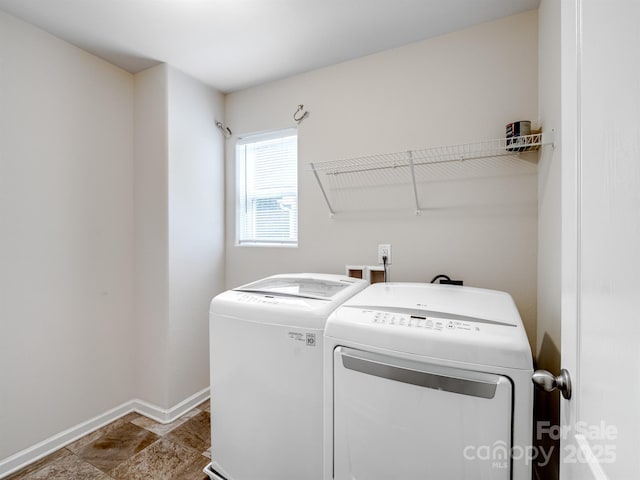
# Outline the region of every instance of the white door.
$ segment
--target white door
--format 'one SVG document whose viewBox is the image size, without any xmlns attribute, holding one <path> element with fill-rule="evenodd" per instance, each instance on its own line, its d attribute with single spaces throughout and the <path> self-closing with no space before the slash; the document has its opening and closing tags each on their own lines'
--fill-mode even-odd
<svg viewBox="0 0 640 480">
<path fill-rule="evenodd" d="M 560 476 L 562 480 L 610 479 L 623 480 L 640 479 L 640 0 L 562 0 L 562 121 L 561 136 L 563 204 L 562 366 L 570 371 L 574 388 L 572 400 L 561 400 L 561 423 L 565 430 L 561 437 L 561 459 Z"/>
</svg>

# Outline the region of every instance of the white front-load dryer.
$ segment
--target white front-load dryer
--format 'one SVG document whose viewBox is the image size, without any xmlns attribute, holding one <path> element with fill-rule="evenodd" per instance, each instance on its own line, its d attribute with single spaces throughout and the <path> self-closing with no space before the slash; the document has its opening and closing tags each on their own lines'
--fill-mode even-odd
<svg viewBox="0 0 640 480">
<path fill-rule="evenodd" d="M 346 300 L 367 286 L 368 282 L 340 275 L 318 274 L 287 274 L 273 276 L 220 294 L 211 301 L 210 312 L 212 464 L 204 470 L 211 478 L 233 480 L 319 480 L 322 476 L 323 331 L 327 317 Z"/>
<path fill-rule="evenodd" d="M 371 286 L 346 302 L 330 316 L 325 329 L 325 445 L 324 480 L 425 480 L 531 480 L 532 407 L 532 357 L 526 334 L 515 304 L 509 295 L 502 292 L 458 286 L 409 283 L 380 283 Z"/>
</svg>

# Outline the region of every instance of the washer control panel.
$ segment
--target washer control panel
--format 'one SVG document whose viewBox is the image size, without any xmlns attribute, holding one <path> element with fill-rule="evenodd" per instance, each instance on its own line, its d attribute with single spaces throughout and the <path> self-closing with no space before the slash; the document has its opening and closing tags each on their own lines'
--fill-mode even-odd
<svg viewBox="0 0 640 480">
<path fill-rule="evenodd" d="M 250 294 L 245 293 L 238 296 L 237 301 L 240 302 L 252 303 L 271 304 L 276 304 L 280 303 L 279 299 L 272 297 L 274 296 Z"/>
<path fill-rule="evenodd" d="M 425 329 L 437 331 L 457 330 L 468 331 L 480 331 L 480 327 L 471 323 L 457 320 L 451 320 L 444 318 L 434 318 L 425 316 L 372 310 L 363 309 L 361 312 L 367 319 L 371 323 L 383 325 Z"/>
<path fill-rule="evenodd" d="M 307 305 L 308 302 L 301 298 L 282 296 L 256 293 L 234 292 L 237 295 L 235 301 L 242 303 L 256 304 L 261 305 L 294 305 L 298 306 L 303 305 Z"/>
</svg>

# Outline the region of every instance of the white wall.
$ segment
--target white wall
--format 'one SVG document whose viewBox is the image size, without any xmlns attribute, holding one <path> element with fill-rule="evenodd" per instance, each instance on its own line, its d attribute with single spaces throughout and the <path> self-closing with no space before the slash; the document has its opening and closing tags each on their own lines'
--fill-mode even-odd
<svg viewBox="0 0 640 480">
<path fill-rule="evenodd" d="M 168 142 L 167 138 L 168 108 L 167 65 L 158 65 L 135 75 L 135 161 L 134 166 L 135 190 L 135 281 L 136 373 L 137 395 L 141 399 L 166 408 L 168 404 L 168 375 L 169 360 L 167 355 L 169 319 L 168 242 Z"/>
<path fill-rule="evenodd" d="M 208 309 L 211 298 L 222 291 L 224 279 L 223 203 L 224 199 L 222 139 L 214 123 L 222 118 L 224 98 L 220 93 L 167 65 L 159 65 L 136 75 L 136 154 L 135 161 L 136 235 L 136 299 L 138 390 L 139 399 L 168 410 L 190 396 L 206 388 L 209 383 L 208 336 Z"/>
<path fill-rule="evenodd" d="M 224 290 L 224 183 L 223 138 L 214 123 L 223 119 L 224 96 L 220 93 L 173 68 L 168 69 L 168 80 L 169 208 L 169 340 L 169 405 L 174 405 L 209 385 L 208 310 L 212 297 Z"/>
<path fill-rule="evenodd" d="M 13 469 L 138 404 L 166 419 L 208 387 L 208 307 L 210 299 L 223 289 L 224 243 L 223 232 L 223 144 L 214 120 L 222 119 L 224 98 L 220 93 L 163 64 L 133 76 L 13 17 L 0 13 L 0 298 L 0 475 Z"/>
<path fill-rule="evenodd" d="M 131 399 L 134 385 L 133 362 L 133 176 L 133 83 L 131 75 L 13 17 L 0 13 L 0 424 L 0 459 Z"/>
<path fill-rule="evenodd" d="M 378 243 L 392 243 L 392 279 L 399 281 L 428 281 L 440 272 L 463 279 L 467 285 L 499 289 L 512 293 L 524 320 L 532 346 L 536 345 L 537 168 L 524 166 L 514 175 L 510 167 L 492 166 L 471 181 L 455 174 L 438 178 L 429 183 L 422 216 L 415 216 L 410 203 L 405 213 L 330 216 L 308 163 L 501 137 L 508 121 L 538 118 L 537 83 L 537 14 L 536 10 L 439 37 L 228 95 L 225 120 L 236 135 L 293 126 L 292 114 L 301 102 L 311 115 L 299 125 L 299 248 L 235 247 L 235 186 L 234 139 L 227 141 L 226 252 L 226 285 L 230 287 L 278 272 L 295 271 L 344 272 L 345 264 L 375 264 Z M 368 199 L 375 201 L 375 192 Z"/>
</svg>

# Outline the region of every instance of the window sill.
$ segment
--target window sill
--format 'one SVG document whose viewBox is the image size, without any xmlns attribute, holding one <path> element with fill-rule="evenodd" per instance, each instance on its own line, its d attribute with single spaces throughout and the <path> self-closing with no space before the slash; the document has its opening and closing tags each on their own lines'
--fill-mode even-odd
<svg viewBox="0 0 640 480">
<path fill-rule="evenodd" d="M 236 243 L 235 247 L 249 247 L 253 248 L 257 247 L 276 248 L 297 248 L 299 244 L 283 243 L 264 243 L 256 242 L 254 243 Z"/>
</svg>

